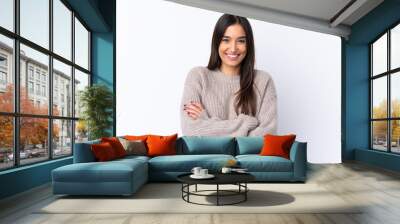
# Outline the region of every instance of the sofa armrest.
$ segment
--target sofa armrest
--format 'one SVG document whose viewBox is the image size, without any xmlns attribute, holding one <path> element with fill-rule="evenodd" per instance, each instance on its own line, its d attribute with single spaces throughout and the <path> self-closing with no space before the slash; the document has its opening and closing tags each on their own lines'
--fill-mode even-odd
<svg viewBox="0 0 400 224">
<path fill-rule="evenodd" d="M 293 163 L 294 169 L 293 173 L 293 177 L 295 181 L 305 181 L 306 179 L 307 165 L 307 143 L 305 142 L 297 142 L 297 141 L 293 143 L 293 144 L 290 151 L 290 159 Z"/>
<path fill-rule="evenodd" d="M 78 163 L 95 162 L 96 160 L 91 150 L 91 146 L 92 144 L 96 144 L 100 142 L 99 140 L 94 140 L 96 141 L 91 141 L 79 143 L 75 143 L 74 146 L 73 159 L 73 163 Z"/>
</svg>

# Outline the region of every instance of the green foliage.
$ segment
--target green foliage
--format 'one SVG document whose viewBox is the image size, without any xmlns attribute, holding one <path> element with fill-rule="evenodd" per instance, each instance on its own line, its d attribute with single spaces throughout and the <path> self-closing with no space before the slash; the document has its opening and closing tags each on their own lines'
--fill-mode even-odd
<svg viewBox="0 0 400 224">
<path fill-rule="evenodd" d="M 95 84 L 90 87 L 86 87 L 80 94 L 80 106 L 82 109 L 82 118 L 85 122 L 87 126 L 89 134 L 89 139 L 96 139 L 102 137 L 109 136 L 109 133 L 106 131 L 112 126 L 113 102 L 113 95 L 111 91 L 105 86 L 100 84 Z"/>
</svg>

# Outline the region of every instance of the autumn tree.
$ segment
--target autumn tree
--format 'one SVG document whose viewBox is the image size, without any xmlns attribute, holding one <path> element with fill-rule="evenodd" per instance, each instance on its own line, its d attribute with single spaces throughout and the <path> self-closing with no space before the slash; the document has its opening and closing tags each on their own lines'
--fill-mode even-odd
<svg viewBox="0 0 400 224">
<path fill-rule="evenodd" d="M 376 121 L 373 126 L 373 130 L 374 138 L 385 138 L 386 140 L 387 132 L 387 122 L 385 121 Z M 386 118 L 388 117 L 387 108 L 387 100 L 384 100 L 380 102 L 378 106 L 374 107 L 373 108 L 373 118 Z M 395 118 L 399 118 L 400 116 L 400 100 L 396 98 L 396 99 L 392 100 L 391 109 L 391 117 Z M 399 141 L 400 135 L 400 122 L 398 121 L 392 121 L 392 142 Z"/>
<path fill-rule="evenodd" d="M 20 120 L 20 148 L 24 149 L 26 145 L 33 145 L 42 144 L 43 146 L 47 143 L 48 135 L 48 118 L 43 118 L 21 117 Z M 24 87 L 20 87 L 20 107 L 21 113 L 26 114 L 34 114 L 47 115 L 48 111 L 48 106 L 34 105 L 33 101 L 30 100 L 27 92 Z M 8 148 L 12 149 L 13 143 L 13 120 L 11 116 L 0 116 L 0 124 L 2 128 L 0 130 L 0 147 L 4 148 Z M 7 112 L 13 112 L 14 103 L 13 90 L 13 85 L 8 85 L 5 92 L 0 94 L 0 111 Z M 59 133 L 59 128 L 54 124 L 53 131 L 53 138 L 58 137 Z"/>
</svg>

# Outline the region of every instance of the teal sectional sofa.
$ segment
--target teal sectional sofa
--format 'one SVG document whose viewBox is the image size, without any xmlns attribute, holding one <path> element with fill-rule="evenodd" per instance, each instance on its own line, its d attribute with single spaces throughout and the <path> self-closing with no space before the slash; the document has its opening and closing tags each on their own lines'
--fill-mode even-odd
<svg viewBox="0 0 400 224">
<path fill-rule="evenodd" d="M 199 166 L 208 169 L 212 172 L 217 172 L 231 159 L 236 160 L 241 167 L 246 169 L 256 177 L 256 181 L 263 182 L 305 182 L 307 165 L 307 143 L 296 142 L 291 146 L 290 159 L 273 156 L 262 156 L 258 155 L 263 145 L 263 137 L 204 137 L 185 136 L 178 138 L 176 145 L 177 155 L 152 157 L 142 156 L 128 156 L 121 159 L 105 162 L 96 162 L 89 146 L 100 141 L 93 141 L 75 144 L 74 163 L 52 170 L 52 185 L 54 194 L 83 195 L 132 195 L 142 186 L 149 181 L 155 182 L 168 181 L 176 181 L 176 177 L 181 174 L 190 172 L 193 167 Z"/>
</svg>

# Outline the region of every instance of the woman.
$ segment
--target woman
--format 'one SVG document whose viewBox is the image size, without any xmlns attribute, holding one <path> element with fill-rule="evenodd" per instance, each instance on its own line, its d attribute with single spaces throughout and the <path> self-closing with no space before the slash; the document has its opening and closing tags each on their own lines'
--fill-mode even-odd
<svg viewBox="0 0 400 224">
<path fill-rule="evenodd" d="M 277 117 L 276 92 L 272 78 L 268 73 L 254 69 L 255 57 L 253 34 L 250 24 L 246 18 L 225 14 L 220 17 L 215 27 L 213 35 L 210 59 L 207 67 L 196 67 L 191 70 L 186 78 L 181 105 L 181 123 L 183 135 L 194 136 L 262 136 L 268 133 L 275 134 L 277 126 Z"/>
</svg>

